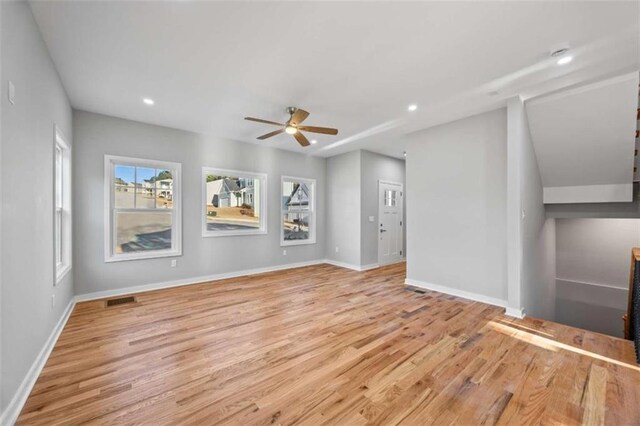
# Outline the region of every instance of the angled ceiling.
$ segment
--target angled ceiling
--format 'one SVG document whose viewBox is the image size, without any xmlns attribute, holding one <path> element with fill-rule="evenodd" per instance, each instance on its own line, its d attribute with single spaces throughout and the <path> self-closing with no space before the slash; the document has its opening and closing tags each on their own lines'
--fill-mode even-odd
<svg viewBox="0 0 640 426">
<path fill-rule="evenodd" d="M 544 203 L 605 202 L 627 202 L 632 200 L 632 188 L 639 77 L 637 72 L 627 75 L 532 99 L 526 103 L 530 129 L 544 189 Z"/>
<path fill-rule="evenodd" d="M 214 2 L 33 1 L 31 7 L 74 107 L 134 120 L 324 156 L 364 148 L 401 158 L 404 134 L 504 105 L 507 98 L 517 94 L 532 96 L 558 88 L 640 68 L 638 2 Z M 340 128 L 339 136 L 312 136 L 319 142 L 308 149 L 301 148 L 286 134 L 261 142 L 254 139 L 274 128 L 242 120 L 247 115 L 279 121 L 287 119 L 283 109 L 291 104 L 312 112 L 305 124 Z M 549 56 L 549 50 L 570 44 L 575 61 L 560 68 Z M 153 108 L 142 104 L 143 96 L 156 100 Z M 406 112 L 411 102 L 419 105 L 415 113 Z"/>
</svg>

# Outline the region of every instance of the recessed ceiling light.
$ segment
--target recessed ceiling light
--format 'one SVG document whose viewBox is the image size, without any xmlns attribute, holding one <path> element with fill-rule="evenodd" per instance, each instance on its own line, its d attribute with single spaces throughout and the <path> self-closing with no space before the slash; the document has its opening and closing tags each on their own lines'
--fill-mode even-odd
<svg viewBox="0 0 640 426">
<path fill-rule="evenodd" d="M 409 105 L 408 110 L 409 111 L 416 111 L 417 109 L 417 105 L 415 104 L 411 104 L 413 105 Z"/>
<path fill-rule="evenodd" d="M 571 62 L 573 58 L 572 56 L 565 56 L 561 58 L 557 61 L 558 66 L 559 65 L 563 65 L 567 64 Z"/>
<path fill-rule="evenodd" d="M 311 140 L 310 143 L 312 144 L 316 144 L 317 142 L 317 140 Z"/>
<path fill-rule="evenodd" d="M 285 132 L 289 134 L 295 134 L 297 132 L 297 128 L 289 125 L 285 128 Z"/>
<path fill-rule="evenodd" d="M 148 98 L 143 98 L 143 102 L 147 105 L 154 105 L 155 102 L 152 99 Z"/>
</svg>

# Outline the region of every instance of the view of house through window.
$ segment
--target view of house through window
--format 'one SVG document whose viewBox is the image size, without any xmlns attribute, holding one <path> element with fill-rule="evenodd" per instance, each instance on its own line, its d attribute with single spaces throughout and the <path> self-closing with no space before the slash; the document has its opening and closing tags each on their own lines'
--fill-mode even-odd
<svg viewBox="0 0 640 426">
<path fill-rule="evenodd" d="M 286 245 L 311 243 L 315 242 L 314 225 L 314 191 L 315 181 L 295 178 L 282 178 L 282 243 Z"/>
<path fill-rule="evenodd" d="M 116 159 L 112 164 L 111 197 L 112 207 L 112 239 L 111 256 L 116 257 L 127 255 L 137 258 L 164 252 L 173 252 L 177 250 L 175 230 L 177 222 L 176 215 L 176 172 L 179 165 L 167 167 L 170 163 L 157 164 L 145 163 L 140 165 L 127 161 L 120 162 Z"/>
<path fill-rule="evenodd" d="M 263 190 L 266 180 L 266 175 L 241 172 L 236 172 L 204 168 L 203 170 L 205 206 L 203 231 L 205 236 L 245 234 L 266 232 L 266 222 L 263 216 Z"/>
</svg>

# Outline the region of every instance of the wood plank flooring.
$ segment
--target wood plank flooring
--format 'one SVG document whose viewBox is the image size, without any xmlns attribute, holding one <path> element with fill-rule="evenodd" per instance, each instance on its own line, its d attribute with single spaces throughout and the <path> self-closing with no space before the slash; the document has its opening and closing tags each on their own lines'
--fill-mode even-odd
<svg viewBox="0 0 640 426">
<path fill-rule="evenodd" d="M 365 272 L 356 272 L 328 265 L 322 265 L 138 294 L 136 304 L 105 308 L 104 300 L 77 304 L 20 416 L 18 424 L 233 424 L 376 425 L 475 424 L 581 424 L 640 425 L 640 368 L 635 364 L 631 342 L 531 318 L 516 320 L 504 316 L 500 308 L 432 292 L 421 294 L 406 290 L 404 263 Z"/>
</svg>

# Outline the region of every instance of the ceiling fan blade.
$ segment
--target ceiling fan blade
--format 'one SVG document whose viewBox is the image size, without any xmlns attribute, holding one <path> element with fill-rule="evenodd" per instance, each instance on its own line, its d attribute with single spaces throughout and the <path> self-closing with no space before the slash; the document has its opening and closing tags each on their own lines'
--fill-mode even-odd
<svg viewBox="0 0 640 426">
<path fill-rule="evenodd" d="M 284 126 L 284 124 L 266 120 L 250 117 L 245 117 L 245 120 L 247 120 L 262 123 L 269 124 L 273 125 Z"/>
<path fill-rule="evenodd" d="M 292 116 L 290 122 L 296 125 L 298 125 L 304 121 L 309 115 L 310 114 L 306 111 L 301 109 L 296 109 L 296 110 Z"/>
<path fill-rule="evenodd" d="M 301 146 L 305 147 L 310 145 L 310 143 L 308 140 L 301 132 L 297 131 L 297 132 L 293 134 L 293 135 L 298 142 Z"/>
<path fill-rule="evenodd" d="M 298 129 L 310 132 L 323 134 L 336 135 L 338 134 L 338 130 L 333 128 L 320 127 L 312 126 L 299 126 Z"/>
<path fill-rule="evenodd" d="M 280 129 L 263 135 L 258 137 L 257 139 L 262 140 L 275 136 L 284 132 L 284 129 Z"/>
</svg>

